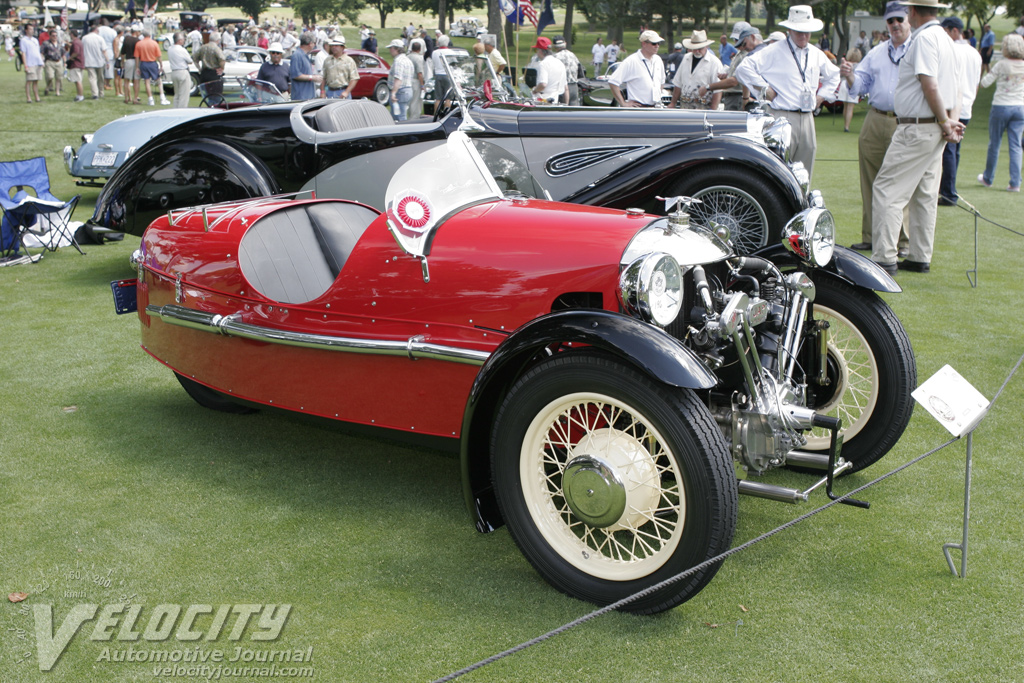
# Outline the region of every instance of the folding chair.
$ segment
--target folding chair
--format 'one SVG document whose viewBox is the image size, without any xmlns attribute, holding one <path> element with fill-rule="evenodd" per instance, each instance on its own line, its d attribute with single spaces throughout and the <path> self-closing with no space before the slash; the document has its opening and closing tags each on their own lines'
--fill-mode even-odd
<svg viewBox="0 0 1024 683">
<path fill-rule="evenodd" d="M 34 256 L 29 256 L 25 238 L 30 233 L 35 236 L 44 250 L 54 251 L 65 241 L 84 254 L 70 226 L 71 216 L 80 198 L 80 194 L 66 202 L 57 199 L 50 191 L 50 185 L 45 157 L 37 157 L 28 160 L 0 162 L 0 207 L 3 211 L 2 223 L 0 223 L 0 255 L 8 264 L 25 260 L 38 261 L 44 251 Z M 25 250 L 24 256 L 18 256 L 21 249 Z"/>
</svg>

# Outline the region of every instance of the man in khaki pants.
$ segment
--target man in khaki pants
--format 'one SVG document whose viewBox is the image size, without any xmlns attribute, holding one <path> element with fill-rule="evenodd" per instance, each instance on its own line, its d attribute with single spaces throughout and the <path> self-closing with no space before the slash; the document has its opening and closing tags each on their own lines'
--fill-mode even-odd
<svg viewBox="0 0 1024 683">
<path fill-rule="evenodd" d="M 961 86 L 962 67 L 954 52 L 954 45 L 937 19 L 938 9 L 949 7 L 934 0 L 905 0 L 900 3 L 908 7 L 908 20 L 914 31 L 914 38 L 900 64 L 894 103 L 897 127 L 875 182 L 872 207 L 873 234 L 872 259 L 893 276 L 899 270 L 928 273 L 933 250 L 937 201 L 941 171 L 941 155 L 946 142 L 960 142 L 964 126 L 957 120 L 962 101 Z M 903 210 L 909 205 L 908 229 L 910 241 L 908 258 L 897 265 L 897 242 Z"/>
<path fill-rule="evenodd" d="M 842 59 L 840 69 L 841 76 L 846 80 L 850 94 L 854 97 L 867 95 L 871 105 L 864 121 L 858 141 L 860 184 L 862 199 L 862 242 L 851 245 L 852 249 L 870 251 L 872 247 L 872 211 L 873 185 L 896 128 L 894 102 L 899 66 L 906 54 L 911 30 L 906 18 L 908 12 L 898 1 L 887 3 L 884 17 L 891 37 L 870 50 L 858 65 Z M 906 232 L 907 212 L 905 208 L 899 244 L 899 254 L 905 258 L 908 241 Z"/>
</svg>

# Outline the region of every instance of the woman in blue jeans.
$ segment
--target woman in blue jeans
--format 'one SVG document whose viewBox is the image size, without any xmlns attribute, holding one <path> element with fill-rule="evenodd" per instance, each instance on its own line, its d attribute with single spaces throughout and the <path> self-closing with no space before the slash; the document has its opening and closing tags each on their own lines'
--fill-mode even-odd
<svg viewBox="0 0 1024 683">
<path fill-rule="evenodd" d="M 1003 41 L 1002 52 L 1003 59 L 998 62 L 982 77 L 981 87 L 989 87 L 994 81 L 996 85 L 989 121 L 989 141 L 985 172 L 978 176 L 978 181 L 987 188 L 992 186 L 1003 134 L 1007 134 L 1009 142 L 1009 155 L 1010 183 L 1006 190 L 1019 193 L 1021 184 L 1022 138 L 1024 131 L 1024 37 L 1014 33 L 1006 36 Z"/>
</svg>

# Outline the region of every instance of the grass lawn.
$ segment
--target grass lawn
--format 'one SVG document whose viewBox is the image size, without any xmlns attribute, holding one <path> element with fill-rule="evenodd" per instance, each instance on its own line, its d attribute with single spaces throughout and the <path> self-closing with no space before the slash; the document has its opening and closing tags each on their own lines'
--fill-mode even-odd
<svg viewBox="0 0 1024 683">
<path fill-rule="evenodd" d="M 103 653 L 127 650 L 257 652 L 311 649 L 315 681 L 430 681 L 576 618 L 593 608 L 555 592 L 531 569 L 505 531 L 480 536 L 463 507 L 456 457 L 367 439 L 268 413 L 232 417 L 193 404 L 171 375 L 139 348 L 138 320 L 114 315 L 108 281 L 133 276 L 127 259 L 139 240 L 128 236 L 123 242 L 49 254 L 39 264 L 0 269 L 0 574 L 0 594 L 28 592 L 25 603 L 0 602 L 0 682 L 165 680 L 149 662 L 109 662 Z M 969 567 L 964 581 L 950 575 L 940 547 L 960 539 L 965 447 L 960 442 L 864 493 L 871 510 L 836 507 L 729 560 L 709 587 L 688 603 L 656 618 L 614 613 L 463 678 L 477 682 L 566 681 L 1024 681 L 1020 487 L 1010 480 L 1024 457 L 1018 422 L 1024 379 L 1017 376 L 976 434 Z M 948 362 L 990 398 L 1023 351 L 1024 309 L 1017 305 L 1024 238 L 981 223 L 978 288 L 971 288 L 964 273 L 974 265 L 974 220 L 962 209 L 940 207 L 932 274 L 900 273 L 903 294 L 885 296 L 909 330 L 922 382 Z M 57 197 L 77 192 L 61 161 L 61 148 L 117 116 L 142 110 L 109 97 L 103 101 L 23 103 L 23 76 L 0 60 L 0 160 L 46 155 Z M 845 245 L 861 238 L 856 142 L 866 107 L 860 105 L 849 135 L 838 118 L 819 118 L 815 186 L 823 190 Z M 137 632 L 150 625 L 152 640 L 103 640 L 86 621 L 51 671 L 40 672 L 32 605 L 53 604 L 54 633 L 75 604 L 140 604 Z M 291 604 L 290 618 L 275 641 L 253 640 L 263 627 L 257 614 L 238 640 L 231 640 L 234 614 L 219 635 L 207 613 L 194 622 L 204 635 L 196 642 L 163 637 L 150 618 L 160 605 L 235 605 Z M 994 189 L 981 188 L 973 179 L 983 169 L 992 89 L 980 95 L 964 145 L 959 187 L 962 196 L 990 219 L 1021 230 L 1024 197 L 999 190 L 1008 180 L 1005 143 Z M 896 449 L 877 466 L 841 481 L 842 493 L 946 441 L 947 433 L 920 409 Z M 743 497 L 736 543 L 744 542 L 809 510 Z M 76 219 L 89 216 L 99 190 L 85 187 Z M 768 476 L 770 482 L 800 486 L 807 479 L 783 471 Z"/>
</svg>

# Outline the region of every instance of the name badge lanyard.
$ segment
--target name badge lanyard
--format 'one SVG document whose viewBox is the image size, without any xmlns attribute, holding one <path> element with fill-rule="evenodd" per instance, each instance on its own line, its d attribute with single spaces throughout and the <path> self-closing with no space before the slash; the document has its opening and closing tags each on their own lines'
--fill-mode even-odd
<svg viewBox="0 0 1024 683">
<path fill-rule="evenodd" d="M 653 59 L 649 66 L 646 59 L 641 58 L 641 61 L 649 75 L 651 83 L 651 88 L 652 100 L 656 105 L 660 98 L 660 93 L 655 92 L 656 88 L 653 73 Z"/>
<path fill-rule="evenodd" d="M 787 37 L 787 43 L 802 79 L 804 87 L 802 99 L 803 106 L 809 111 L 813 110 L 813 97 L 806 79 L 806 72 L 809 62 L 809 48 L 805 56 L 805 60 L 802 68 L 796 54 L 791 39 Z"/>
</svg>

